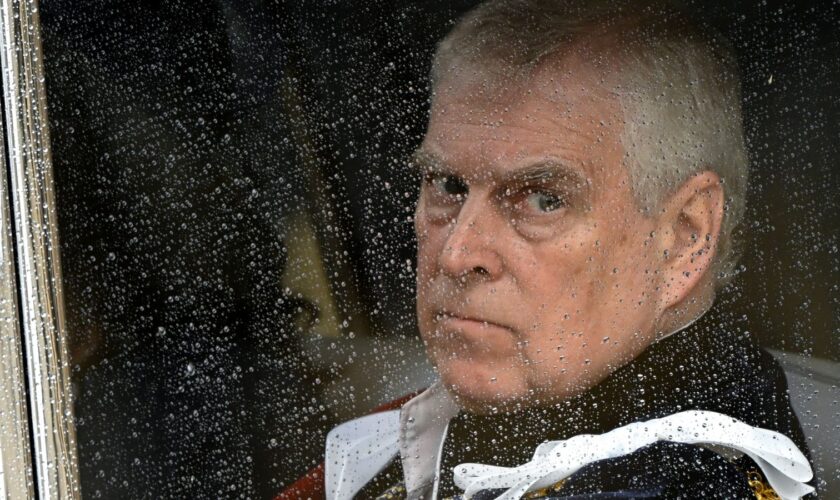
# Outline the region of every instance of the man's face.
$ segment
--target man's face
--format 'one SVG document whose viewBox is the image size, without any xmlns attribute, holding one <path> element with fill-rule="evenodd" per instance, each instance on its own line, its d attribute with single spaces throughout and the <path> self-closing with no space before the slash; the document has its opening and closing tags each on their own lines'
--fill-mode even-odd
<svg viewBox="0 0 840 500">
<path fill-rule="evenodd" d="M 551 403 L 588 389 L 649 346 L 657 317 L 657 258 L 651 240 L 655 222 L 641 214 L 633 197 L 620 141 L 622 115 L 617 101 L 606 93 L 593 70 L 572 55 L 553 68 L 540 69 L 526 87 L 490 91 L 479 86 L 442 81 L 433 102 L 429 128 L 416 158 L 425 175 L 416 212 L 415 226 L 418 239 L 418 316 L 421 334 L 445 384 L 468 410 L 482 412 Z"/>
</svg>

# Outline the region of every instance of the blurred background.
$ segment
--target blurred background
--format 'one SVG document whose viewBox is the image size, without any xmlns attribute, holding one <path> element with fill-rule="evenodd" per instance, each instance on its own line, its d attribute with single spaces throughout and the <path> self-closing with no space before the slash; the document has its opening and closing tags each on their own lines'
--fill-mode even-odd
<svg viewBox="0 0 840 500">
<path fill-rule="evenodd" d="M 475 1 L 169 1 L 41 0 L 41 16 L 83 495 L 89 498 L 154 497 L 270 498 L 321 459 L 324 437 L 333 425 L 430 382 L 433 376 L 419 343 L 414 315 L 414 243 L 411 217 L 419 184 L 404 164 L 424 133 L 429 99 L 428 74 L 435 43 Z M 736 45 L 743 76 L 744 109 L 752 176 L 744 235 L 745 251 L 737 278 L 719 300 L 742 315 L 752 334 L 766 347 L 840 362 L 840 199 L 840 10 L 838 1 L 695 2 L 685 2 L 685 10 L 720 28 Z"/>
</svg>

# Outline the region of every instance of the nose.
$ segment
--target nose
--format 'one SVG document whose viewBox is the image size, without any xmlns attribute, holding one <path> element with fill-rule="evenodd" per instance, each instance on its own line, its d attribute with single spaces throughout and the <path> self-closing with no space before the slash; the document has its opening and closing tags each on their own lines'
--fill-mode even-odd
<svg viewBox="0 0 840 500">
<path fill-rule="evenodd" d="M 475 279 L 491 281 L 499 277 L 503 269 L 503 261 L 498 251 L 500 232 L 500 222 L 492 209 L 478 197 L 468 196 L 457 217 L 450 225 L 450 231 L 440 257 L 440 266 L 446 274 L 461 279 Z"/>
</svg>

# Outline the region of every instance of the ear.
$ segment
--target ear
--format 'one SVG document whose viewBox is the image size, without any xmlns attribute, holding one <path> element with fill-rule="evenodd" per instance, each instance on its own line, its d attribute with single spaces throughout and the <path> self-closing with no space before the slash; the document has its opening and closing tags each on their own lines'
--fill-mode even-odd
<svg viewBox="0 0 840 500">
<path fill-rule="evenodd" d="M 680 303 L 692 294 L 698 287 L 708 286 L 714 283 L 713 277 L 709 275 L 717 248 L 723 216 L 724 192 L 719 176 L 711 171 L 704 171 L 694 175 L 683 183 L 665 202 L 659 220 L 660 241 L 663 259 L 660 304 L 660 311 L 664 311 Z"/>
</svg>

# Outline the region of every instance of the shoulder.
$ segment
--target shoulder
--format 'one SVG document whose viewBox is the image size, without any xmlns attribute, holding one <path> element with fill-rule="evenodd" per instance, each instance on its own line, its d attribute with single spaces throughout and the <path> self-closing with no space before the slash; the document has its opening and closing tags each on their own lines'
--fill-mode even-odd
<svg viewBox="0 0 840 500">
<path fill-rule="evenodd" d="M 294 500 L 302 498 L 319 499 L 326 499 L 326 490 L 325 483 L 327 472 L 326 461 L 312 468 L 276 496 L 274 500 Z M 355 431 L 363 431 L 362 427 L 368 428 L 371 422 L 380 421 L 375 418 L 366 422 L 359 423 L 359 419 L 364 419 L 368 416 L 390 412 L 398 409 L 423 391 L 417 391 L 385 403 L 375 408 L 366 416 L 346 422 L 332 429 L 328 435 L 326 449 L 331 449 L 331 443 L 337 443 L 341 440 L 352 440 L 353 435 L 359 436 L 362 432 L 353 432 L 355 427 Z M 333 473 L 332 465 L 328 470 Z"/>
</svg>

